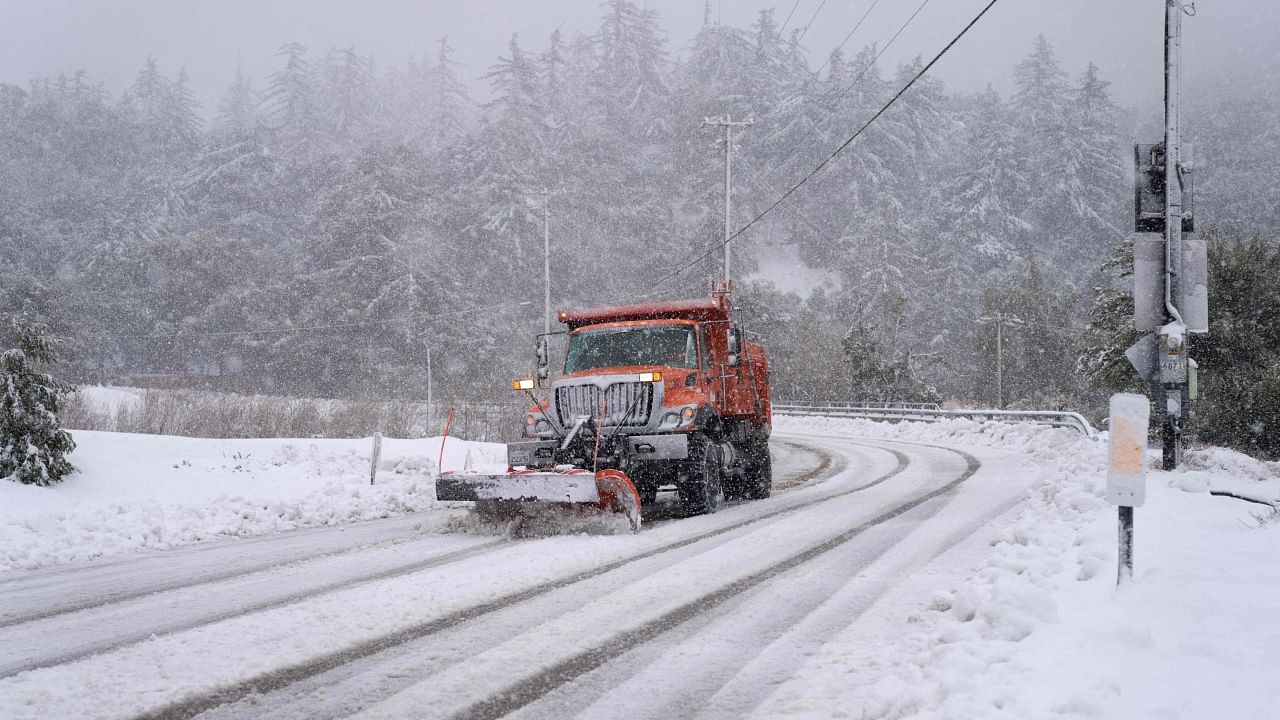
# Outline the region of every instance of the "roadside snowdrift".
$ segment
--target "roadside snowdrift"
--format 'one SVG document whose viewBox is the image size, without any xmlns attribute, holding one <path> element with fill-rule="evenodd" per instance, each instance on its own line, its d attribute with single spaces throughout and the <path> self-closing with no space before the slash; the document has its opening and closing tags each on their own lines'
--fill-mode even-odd
<svg viewBox="0 0 1280 720">
<path fill-rule="evenodd" d="M 221 537 L 241 537 L 313 526 L 334 525 L 426 510 L 435 504 L 434 488 L 441 438 L 418 440 L 385 439 L 375 485 L 370 486 L 371 438 L 348 440 L 219 440 L 82 431 L 72 431 L 78 447 L 70 459 L 80 471 L 48 489 L 0 482 L 0 569 L 32 568 L 144 549 L 166 548 Z M 477 467 L 505 463 L 503 446 L 449 439 L 445 445 L 445 469 L 461 468 L 469 454 Z"/>
<path fill-rule="evenodd" d="M 1190 450 L 1178 472 L 1150 471 L 1147 504 L 1136 511 L 1135 580 L 1116 591 L 1116 512 L 1103 500 L 1107 445 L 1064 430 L 966 421 L 890 424 L 851 420 L 787 418 L 786 428 L 957 445 L 979 445 L 1020 451 L 1038 460 L 1042 470 L 1022 507 L 993 538 L 973 537 L 934 562 L 941 565 L 967 564 L 973 572 L 952 587 L 927 587 L 928 574 L 901 586 L 830 642 L 756 711 L 756 717 L 943 718 L 1058 718 L 1063 717 L 1260 718 L 1276 716 L 1272 681 L 1280 672 L 1280 627 L 1273 621 L 1280 608 L 1280 523 L 1268 508 L 1206 493 L 1215 488 L 1274 502 L 1280 499 L 1280 464 L 1259 462 L 1224 449 Z"/>
</svg>

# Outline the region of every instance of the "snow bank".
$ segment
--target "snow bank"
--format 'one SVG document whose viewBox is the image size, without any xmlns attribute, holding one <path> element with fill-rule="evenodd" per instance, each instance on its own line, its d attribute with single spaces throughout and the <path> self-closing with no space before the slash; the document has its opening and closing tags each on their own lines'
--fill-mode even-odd
<svg viewBox="0 0 1280 720">
<path fill-rule="evenodd" d="M 1231 488 L 1254 497 L 1280 497 L 1280 474 L 1275 463 L 1261 463 L 1220 448 L 1188 452 L 1185 466 L 1174 473 L 1150 472 L 1147 504 L 1136 511 L 1135 580 L 1116 591 L 1116 512 L 1104 501 L 1106 446 L 1065 430 L 965 421 L 889 424 L 855 420 L 787 418 L 787 429 L 1014 449 L 1038 459 L 1042 470 L 1022 508 L 991 544 L 983 559 L 962 582 L 935 590 L 931 598 L 897 597 L 885 612 L 897 623 L 879 631 L 893 633 L 876 657 L 867 657 L 866 629 L 854 621 L 842 636 L 833 639 L 755 712 L 757 717 L 945 718 L 1138 717 L 1274 717 L 1275 703 L 1270 685 L 1280 669 L 1280 629 L 1273 620 L 1280 607 L 1280 571 L 1273 560 L 1280 551 L 1280 523 L 1265 508 L 1202 493 L 1209 488 Z M 955 562 L 945 554 L 937 563 Z"/>
<path fill-rule="evenodd" d="M 122 553 L 144 548 L 165 548 L 221 537 L 241 537 L 314 526 L 333 525 L 427 510 L 435 505 L 434 484 L 440 439 L 385 440 L 376 483 L 370 487 L 371 440 L 220 440 L 84 431 L 72 431 L 78 447 L 70 459 L 80 472 L 47 489 L 0 482 L 0 569 L 31 568 Z M 503 446 L 450 439 L 446 444 L 445 468 L 461 468 L 469 453 L 478 467 L 504 464 Z"/>
</svg>

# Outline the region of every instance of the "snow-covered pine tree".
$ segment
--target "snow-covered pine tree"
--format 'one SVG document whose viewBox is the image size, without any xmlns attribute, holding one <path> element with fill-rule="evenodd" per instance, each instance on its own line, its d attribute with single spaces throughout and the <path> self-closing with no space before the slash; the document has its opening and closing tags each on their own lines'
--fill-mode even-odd
<svg viewBox="0 0 1280 720">
<path fill-rule="evenodd" d="M 1072 318 L 1078 317 L 1075 300 L 1058 285 L 1059 275 L 1048 276 L 1037 263 L 1029 260 L 1015 277 L 987 286 L 983 291 L 980 306 L 981 316 L 993 319 L 978 328 L 975 339 L 978 362 L 975 395 L 994 401 L 997 354 L 996 313 L 1002 314 L 1001 352 L 1003 363 L 1003 385 L 1005 405 L 1043 408 L 1056 406 L 1062 399 L 1076 395 L 1082 388 L 1074 360 L 1078 355 L 1082 329 L 1073 325 Z"/>
<path fill-rule="evenodd" d="M 65 456 L 76 448 L 70 434 L 62 429 L 59 414 L 60 397 L 73 390 L 71 386 L 49 374 L 38 371 L 33 363 L 51 362 L 55 358 L 58 343 L 50 336 L 47 326 L 14 315 L 10 320 L 5 345 L 11 347 L 0 354 L 0 479 L 47 487 L 75 470 Z"/>
<path fill-rule="evenodd" d="M 256 128 L 259 122 L 259 106 L 261 102 L 260 96 L 252 87 L 251 81 L 244 75 L 241 68 L 237 67 L 235 77 L 232 84 L 223 97 L 218 107 L 218 115 L 212 128 L 214 133 L 236 137 L 244 135 Z"/>
<path fill-rule="evenodd" d="M 1078 84 L 1072 90 L 1072 107 L 1068 119 L 1071 125 L 1064 138 L 1065 180 L 1062 187 L 1073 240 L 1067 251 L 1074 263 L 1085 259 L 1087 266 L 1095 266 L 1105 258 L 1110 248 L 1123 237 L 1119 225 L 1126 220 L 1123 209 L 1128 190 L 1125 179 L 1125 152 L 1119 140 L 1115 119 L 1117 111 L 1108 90 L 1110 83 L 1101 79 L 1096 65 L 1089 63 Z"/>
<path fill-rule="evenodd" d="M 314 135 L 313 125 L 315 121 L 315 87 L 314 76 L 310 63 L 306 58 L 307 48 L 297 43 L 289 43 L 279 49 L 276 55 L 285 59 L 285 67 L 270 75 L 268 87 L 262 98 L 265 114 L 274 130 L 283 137 L 287 146 L 291 148 Z"/>
<path fill-rule="evenodd" d="M 1145 392 L 1145 387 L 1141 379 L 1125 357 L 1123 352 L 1141 336 L 1134 326 L 1134 306 L 1132 288 L 1133 242 L 1131 238 L 1114 244 L 1110 258 L 1099 268 L 1104 280 L 1093 288 L 1093 297 L 1088 312 L 1088 326 L 1082 338 L 1082 347 L 1077 359 L 1077 371 L 1090 388 L 1112 392 Z"/>
<path fill-rule="evenodd" d="M 589 88 L 607 119 L 617 131 L 634 133 L 634 137 L 656 139 L 670 130 L 669 118 L 665 114 L 669 94 L 666 81 L 667 59 L 660 25 L 656 11 L 639 7 L 629 0 L 609 0 L 602 4 L 607 11 L 595 40 L 599 54 L 599 62 Z"/>
<path fill-rule="evenodd" d="M 1025 195 L 1028 201 L 1022 217 L 1031 225 L 1038 241 L 1033 247 L 1036 252 L 1035 260 L 1042 261 L 1054 257 L 1055 246 L 1065 241 L 1062 232 L 1070 212 L 1067 187 L 1069 183 L 1065 149 L 1069 127 L 1071 98 L 1066 76 L 1055 56 L 1052 47 L 1043 36 L 1038 35 L 1031 54 L 1015 67 L 1015 88 L 1012 100 L 1020 154 L 1027 160 L 1028 174 Z"/>
<path fill-rule="evenodd" d="M 452 58 L 453 51 L 448 41 L 448 37 L 444 36 L 440 40 L 435 64 L 431 65 L 425 74 L 429 112 L 430 149 L 439 150 L 462 140 L 465 136 L 467 115 L 472 102 L 465 86 L 459 79 L 459 63 Z"/>
<path fill-rule="evenodd" d="M 928 253 L 935 287 L 944 288 L 955 303 L 950 307 L 967 313 L 970 322 L 976 313 L 976 297 L 984 276 L 1010 266 L 1020 255 L 1031 226 L 1020 217 L 1027 181 L 1026 163 L 1015 144 L 1008 108 L 989 86 L 986 91 L 962 102 L 966 106 L 961 115 L 964 127 L 951 173 L 940 188 L 941 206 L 938 210 L 939 230 Z"/>
<path fill-rule="evenodd" d="M 329 51 L 321 64 L 318 111 L 322 125 L 329 136 L 339 143 L 360 146 L 367 140 L 365 133 L 375 108 L 374 87 L 374 70 L 372 60 L 356 53 L 352 47 Z"/>
</svg>

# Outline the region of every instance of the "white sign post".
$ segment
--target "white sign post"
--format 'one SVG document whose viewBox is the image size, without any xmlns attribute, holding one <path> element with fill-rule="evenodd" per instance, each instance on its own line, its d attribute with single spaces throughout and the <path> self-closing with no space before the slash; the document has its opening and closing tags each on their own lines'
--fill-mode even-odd
<svg viewBox="0 0 1280 720">
<path fill-rule="evenodd" d="M 373 444 L 371 456 L 370 485 L 375 485 L 376 475 L 380 461 L 381 448 L 382 444 L 382 434 L 376 431 L 373 436 Z"/>
<path fill-rule="evenodd" d="M 1133 561 L 1133 508 L 1141 506 L 1145 500 L 1146 470 L 1146 453 L 1150 412 L 1149 400 L 1143 394 L 1113 394 L 1110 403 L 1110 440 L 1107 491 L 1108 502 L 1118 506 L 1119 526 L 1119 556 L 1118 585 L 1132 577 Z"/>
</svg>

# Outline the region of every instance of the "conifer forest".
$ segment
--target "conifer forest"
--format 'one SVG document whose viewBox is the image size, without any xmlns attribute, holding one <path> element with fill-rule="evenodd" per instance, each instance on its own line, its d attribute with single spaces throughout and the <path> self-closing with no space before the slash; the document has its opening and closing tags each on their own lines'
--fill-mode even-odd
<svg viewBox="0 0 1280 720">
<path fill-rule="evenodd" d="M 765 10 L 749 28 L 706 22 L 690 43 L 672 46 L 659 16 L 628 0 L 610 0 L 592 33 L 514 38 L 490 68 L 461 68 L 448 39 L 427 41 L 420 56 L 398 66 L 346 49 L 282 44 L 269 77 L 237 76 L 215 108 L 199 106 L 184 72 L 161 57 L 145 59 L 128 89 L 109 91 L 92 69 L 0 89 L 0 310 L 34 316 L 65 341 L 61 372 L 73 381 L 145 384 L 152 380 L 227 391 L 339 398 L 423 398 L 429 349 L 437 397 L 465 401 L 508 397 L 510 378 L 529 372 L 542 323 L 543 209 L 548 207 L 553 308 L 703 296 L 722 270 L 724 133 L 702 121 L 723 116 L 754 121 L 734 131 L 732 230 L 745 226 L 837 149 L 919 70 L 925 60 L 889 67 L 875 44 L 819 53 Z M 1005 406 L 1077 409 L 1097 417 L 1111 391 L 1141 386 L 1120 355 L 1133 337 L 1127 281 L 1133 224 L 1132 143 L 1160 137 L 1160 115 L 1119 106 L 1109 91 L 1110 67 L 1064 65 L 1042 36 L 1009 64 L 1013 91 L 957 92 L 928 74 L 814 178 L 733 242 L 735 303 L 769 350 L 778 400 L 923 401 L 989 407 L 996 403 L 997 331 Z M 1196 144 L 1196 227 L 1210 242 L 1213 333 L 1203 341 L 1206 412 L 1243 398 L 1280 397 L 1280 253 L 1280 94 L 1258 96 L 1224 88 L 1185 101 L 1185 139 Z M 1213 422 L 1213 431 L 1240 445 L 1273 434 L 1261 424 Z M 1247 364 L 1248 378 L 1224 369 Z M 475 98 L 477 77 L 490 91 Z"/>
</svg>

